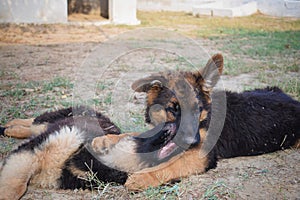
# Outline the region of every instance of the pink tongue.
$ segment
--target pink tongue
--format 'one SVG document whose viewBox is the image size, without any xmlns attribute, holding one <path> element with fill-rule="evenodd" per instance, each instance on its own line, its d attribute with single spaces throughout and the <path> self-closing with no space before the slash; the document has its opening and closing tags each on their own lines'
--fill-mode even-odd
<svg viewBox="0 0 300 200">
<path fill-rule="evenodd" d="M 158 156 L 159 159 L 162 159 L 166 157 L 172 153 L 175 149 L 177 146 L 174 142 L 170 141 L 172 142 L 170 142 L 159 151 Z"/>
</svg>

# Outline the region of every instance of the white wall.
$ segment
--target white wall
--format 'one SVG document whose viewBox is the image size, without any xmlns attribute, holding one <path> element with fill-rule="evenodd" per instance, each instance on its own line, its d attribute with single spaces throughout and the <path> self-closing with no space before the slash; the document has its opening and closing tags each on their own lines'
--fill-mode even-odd
<svg viewBox="0 0 300 200">
<path fill-rule="evenodd" d="M 214 0 L 137 0 L 137 8 L 138 10 L 153 11 L 181 11 L 192 12 L 192 7 L 196 5 L 201 5 L 204 3 L 214 2 Z"/>
<path fill-rule="evenodd" d="M 67 0 L 0 0 L 0 22 L 28 23 L 66 23 L 68 19 L 67 8 Z"/>
<path fill-rule="evenodd" d="M 17 23 L 68 23 L 68 9 L 67 0 L 0 0 L 0 22 Z M 136 19 L 136 0 L 109 0 L 109 17 L 110 21 L 114 24 L 124 24 L 135 25 L 141 22 Z"/>
<path fill-rule="evenodd" d="M 140 22 L 136 17 L 137 4 L 136 0 L 109 0 L 109 18 L 113 24 L 119 24 L 136 25 L 140 24 Z"/>
<path fill-rule="evenodd" d="M 154 11 L 159 11 L 163 10 L 168 11 L 179 11 L 192 12 L 192 8 L 195 6 L 200 6 L 207 3 L 212 2 L 219 2 L 223 1 L 225 3 L 230 4 L 230 2 L 247 2 L 256 1 L 258 10 L 264 14 L 274 16 L 300 17 L 300 0 L 137 0 L 137 10 Z"/>
<path fill-rule="evenodd" d="M 258 8 L 262 13 L 273 16 L 295 17 L 300 17 L 300 0 L 257 0 L 258 6 Z"/>
</svg>

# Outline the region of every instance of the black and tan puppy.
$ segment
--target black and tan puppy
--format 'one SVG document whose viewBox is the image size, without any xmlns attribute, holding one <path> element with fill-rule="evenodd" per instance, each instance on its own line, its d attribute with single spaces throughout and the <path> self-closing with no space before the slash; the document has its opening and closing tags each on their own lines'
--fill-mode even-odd
<svg viewBox="0 0 300 200">
<path fill-rule="evenodd" d="M 110 168 L 104 165 L 92 156 L 86 147 L 85 144 L 94 138 L 108 133 L 113 134 L 120 134 L 119 128 L 112 123 L 109 119 L 101 114 L 88 109 L 84 107 L 79 107 L 75 108 L 70 108 L 59 110 L 55 112 L 46 113 L 34 119 L 26 119 L 28 120 L 17 119 L 10 122 L 2 130 L 5 134 L 19 138 L 24 138 L 34 136 L 29 141 L 24 143 L 11 153 L 3 162 L 0 174 L 0 199 L 18 199 L 25 193 L 28 184 L 38 187 L 47 188 L 75 189 L 76 188 L 90 188 L 93 180 L 88 181 L 88 174 L 93 172 L 99 179 L 105 182 L 115 182 L 124 184 L 127 178 L 127 173 Z"/>
<path fill-rule="evenodd" d="M 218 158 L 229 158 L 239 156 L 249 156 L 272 152 L 294 146 L 299 148 L 300 128 L 300 102 L 294 100 L 276 87 L 252 90 L 239 93 L 220 91 L 212 91 L 218 80 L 223 70 L 223 55 L 217 54 L 210 59 L 203 70 L 196 72 L 166 72 L 155 74 L 149 77 L 138 80 L 131 86 L 136 92 L 147 92 L 146 121 L 155 125 L 165 122 L 170 127 L 168 136 L 161 137 L 164 142 L 163 146 L 152 154 L 151 159 L 155 155 L 157 160 L 164 160 L 164 162 L 157 162 L 158 165 L 136 172 L 130 176 L 125 185 L 132 189 L 144 189 L 150 186 L 156 186 L 166 182 L 193 174 L 202 173 L 211 168 L 216 167 Z M 93 142 L 94 149 L 99 152 L 98 157 L 102 162 L 119 170 L 130 171 L 125 162 L 129 160 L 136 166 L 144 162 L 145 156 L 143 152 L 154 151 L 153 147 L 158 141 L 151 137 L 142 140 L 136 137 L 122 135 L 118 136 L 107 135 L 103 137 L 95 138 Z M 194 95 L 190 95 L 186 101 L 197 102 L 197 107 L 190 111 L 187 104 L 182 106 L 185 101 L 180 100 L 171 86 L 183 78 L 192 86 Z M 190 122 L 191 117 L 186 117 L 187 112 L 199 111 L 199 117 Z M 183 122 L 185 130 L 190 128 L 185 124 L 190 124 L 192 131 L 194 126 L 199 125 L 193 135 L 190 131 L 182 131 L 181 126 Z M 119 159 L 118 151 L 122 151 L 122 146 L 126 146 L 126 151 L 132 154 L 122 154 L 124 159 Z M 106 153 L 100 152 L 103 148 L 107 149 Z M 179 134 L 181 139 L 175 138 Z M 136 151 L 138 154 L 131 153 Z"/>
</svg>

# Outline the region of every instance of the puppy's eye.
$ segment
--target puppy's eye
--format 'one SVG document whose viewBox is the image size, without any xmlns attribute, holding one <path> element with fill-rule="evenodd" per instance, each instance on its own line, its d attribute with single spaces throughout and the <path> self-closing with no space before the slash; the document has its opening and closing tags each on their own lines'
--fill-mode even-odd
<svg viewBox="0 0 300 200">
<path fill-rule="evenodd" d="M 180 108 L 179 109 L 179 104 L 175 104 L 174 109 L 177 113 L 178 112 Z"/>
<path fill-rule="evenodd" d="M 203 111 L 203 107 L 199 107 L 199 112 L 201 113 Z"/>
<path fill-rule="evenodd" d="M 173 114 L 174 116 L 178 114 L 179 109 L 180 109 L 178 104 L 172 103 L 173 104 L 169 106 L 165 109 L 167 113 L 168 112 L 169 112 Z"/>
</svg>

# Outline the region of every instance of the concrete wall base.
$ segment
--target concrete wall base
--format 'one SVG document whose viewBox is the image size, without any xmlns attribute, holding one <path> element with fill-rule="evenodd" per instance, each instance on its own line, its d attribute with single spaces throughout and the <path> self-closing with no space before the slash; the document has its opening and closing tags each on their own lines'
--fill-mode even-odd
<svg viewBox="0 0 300 200">
<path fill-rule="evenodd" d="M 193 7 L 193 16 L 202 15 L 218 16 L 225 17 L 235 17 L 248 16 L 253 14 L 257 12 L 257 3 L 255 2 L 243 3 L 239 1 L 230 1 L 232 2 L 227 1 L 223 1 L 219 2 L 220 1 L 212 3 L 211 3 Z"/>
</svg>

